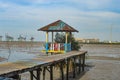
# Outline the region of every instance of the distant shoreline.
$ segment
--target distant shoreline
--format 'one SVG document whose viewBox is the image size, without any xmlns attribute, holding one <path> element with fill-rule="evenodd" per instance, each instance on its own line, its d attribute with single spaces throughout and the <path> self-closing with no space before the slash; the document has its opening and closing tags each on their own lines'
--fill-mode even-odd
<svg viewBox="0 0 120 80">
<path fill-rule="evenodd" d="M 29 44 L 40 45 L 46 43 L 42 41 L 0 41 L 1 46 L 3 44 L 17 45 L 22 44 Z"/>
<path fill-rule="evenodd" d="M 5 42 L 14 43 L 45 43 L 45 41 L 0 41 L 0 43 L 7 43 Z M 120 45 L 120 42 L 114 43 L 106 43 L 102 42 L 94 43 L 84 43 L 78 42 L 81 44 L 102 44 L 115 45 L 113 44 L 117 45 L 115 44 Z"/>
<path fill-rule="evenodd" d="M 79 43 L 82 44 L 97 44 L 106 45 L 104 44 L 109 45 L 120 45 L 120 43 Z"/>
</svg>

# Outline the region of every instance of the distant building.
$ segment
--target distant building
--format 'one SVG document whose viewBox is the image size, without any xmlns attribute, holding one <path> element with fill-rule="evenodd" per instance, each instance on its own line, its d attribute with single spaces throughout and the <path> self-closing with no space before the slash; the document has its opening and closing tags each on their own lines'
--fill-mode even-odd
<svg viewBox="0 0 120 80">
<path fill-rule="evenodd" d="M 85 43 L 85 39 L 79 38 L 75 38 L 75 40 L 79 41 L 81 43 Z"/>
<path fill-rule="evenodd" d="M 86 43 L 98 43 L 99 41 L 100 40 L 95 38 L 93 39 L 85 39 L 86 41 Z"/>
<path fill-rule="evenodd" d="M 77 38 L 75 39 L 81 43 L 98 43 L 99 41 L 100 40 L 95 38 L 91 39 L 87 39 Z"/>
<path fill-rule="evenodd" d="M 2 36 L 0 36 L 0 41 L 2 41 Z"/>
</svg>

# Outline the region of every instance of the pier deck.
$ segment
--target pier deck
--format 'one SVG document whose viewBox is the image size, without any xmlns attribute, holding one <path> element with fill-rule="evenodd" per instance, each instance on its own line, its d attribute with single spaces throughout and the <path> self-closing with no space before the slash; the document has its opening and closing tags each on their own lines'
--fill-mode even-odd
<svg viewBox="0 0 120 80">
<path fill-rule="evenodd" d="M 87 51 L 73 51 L 69 52 L 65 54 L 60 54 L 47 56 L 43 56 L 31 59 L 20 61 L 12 62 L 8 62 L 0 64 L 0 77 L 13 77 L 11 78 L 17 77 L 15 76 L 25 72 L 30 72 L 31 76 L 31 80 L 33 80 L 33 76 L 36 80 L 40 80 L 40 74 L 41 70 L 43 72 L 43 76 L 45 76 L 45 72 L 44 74 L 45 69 L 49 70 L 50 74 L 50 80 L 53 80 L 53 66 L 56 64 L 61 63 L 62 65 L 63 61 L 66 62 L 67 69 L 66 74 L 67 78 L 65 79 L 68 80 L 69 70 L 69 61 L 72 60 L 73 62 L 74 63 L 75 63 L 76 59 L 79 59 L 79 63 L 78 68 L 79 66 L 79 71 L 82 71 L 80 70 L 84 71 L 85 57 L 85 53 L 86 55 Z M 73 68 L 73 77 L 75 77 L 75 70 L 76 66 L 74 65 Z M 61 66 L 61 73 L 64 77 L 63 73 L 64 73 L 62 69 L 63 67 L 61 64 L 60 68 Z M 37 75 L 35 75 L 34 76 L 33 71 L 36 71 L 37 73 Z M 64 80 L 63 78 L 62 76 L 62 80 Z M 43 80 L 45 80 L 44 78 Z M 50 69 L 47 69 L 48 68 Z"/>
</svg>

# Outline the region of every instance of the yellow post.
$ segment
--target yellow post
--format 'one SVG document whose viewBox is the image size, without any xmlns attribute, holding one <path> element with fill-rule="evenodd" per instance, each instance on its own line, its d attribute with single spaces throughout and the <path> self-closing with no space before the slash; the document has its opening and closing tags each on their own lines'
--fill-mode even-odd
<svg viewBox="0 0 120 80">
<path fill-rule="evenodd" d="M 46 32 L 46 43 L 48 43 L 48 32 Z"/>
<path fill-rule="evenodd" d="M 68 32 L 66 32 L 66 36 L 65 47 L 65 53 L 67 51 L 67 47 L 68 39 Z"/>
<path fill-rule="evenodd" d="M 49 54 L 47 53 L 48 51 L 48 45 L 49 47 L 48 42 L 48 32 L 46 32 L 46 54 Z"/>
<path fill-rule="evenodd" d="M 71 44 L 72 40 L 72 32 L 68 33 L 70 34 L 70 40 L 69 49 L 71 52 L 72 48 Z"/>
<path fill-rule="evenodd" d="M 53 51 L 53 47 L 54 39 L 53 41 L 54 37 L 53 38 L 54 35 L 52 31 L 52 49 Z"/>
</svg>

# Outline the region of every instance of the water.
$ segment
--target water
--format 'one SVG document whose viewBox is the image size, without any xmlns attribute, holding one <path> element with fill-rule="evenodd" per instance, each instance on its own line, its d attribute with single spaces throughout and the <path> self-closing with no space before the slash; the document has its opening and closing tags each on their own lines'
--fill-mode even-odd
<svg viewBox="0 0 120 80">
<path fill-rule="evenodd" d="M 10 51 L 10 53 L 8 49 L 0 49 L 0 57 L 7 59 L 5 60 L 0 63 L 7 62 L 13 62 L 21 60 L 25 60 L 34 58 L 40 53 L 41 49 L 40 47 L 35 47 L 31 49 L 19 48 L 11 48 Z"/>
<path fill-rule="evenodd" d="M 15 62 L 15 61 L 31 59 L 35 57 L 40 54 L 40 52 L 43 48 L 44 47 L 39 47 L 25 48 L 20 48 L 12 47 L 11 49 L 10 47 L 11 53 L 8 52 L 10 51 L 6 48 L 0 48 L 0 57 L 6 58 L 7 59 L 3 62 L 8 62 L 6 61 L 11 62 Z M 107 57 L 120 58 L 120 45 L 100 45 L 90 44 L 92 45 L 88 44 L 90 45 L 86 44 L 88 45 L 83 45 L 82 49 L 80 50 L 84 50 L 88 51 L 88 55 L 91 56 L 102 56 Z M 10 53 L 10 57 L 9 55 Z"/>
</svg>

